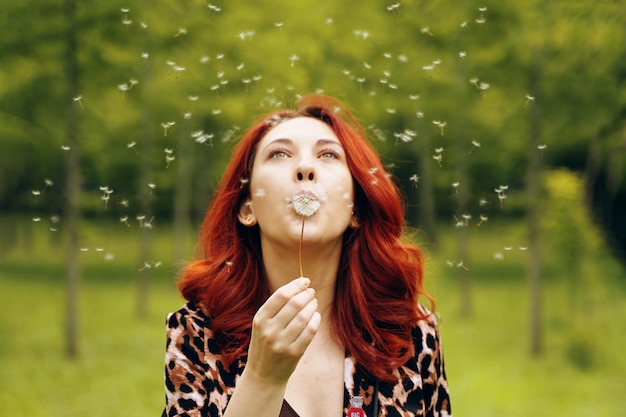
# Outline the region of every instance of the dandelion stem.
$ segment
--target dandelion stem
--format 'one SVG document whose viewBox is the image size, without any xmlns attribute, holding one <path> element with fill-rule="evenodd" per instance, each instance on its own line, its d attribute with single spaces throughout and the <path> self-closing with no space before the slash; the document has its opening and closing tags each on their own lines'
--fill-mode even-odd
<svg viewBox="0 0 626 417">
<path fill-rule="evenodd" d="M 303 277 L 302 258 L 302 246 L 303 236 L 304 230 L 305 216 L 302 216 L 302 222 L 300 239 L 299 244 L 298 260 L 299 262 L 300 277 Z"/>
</svg>

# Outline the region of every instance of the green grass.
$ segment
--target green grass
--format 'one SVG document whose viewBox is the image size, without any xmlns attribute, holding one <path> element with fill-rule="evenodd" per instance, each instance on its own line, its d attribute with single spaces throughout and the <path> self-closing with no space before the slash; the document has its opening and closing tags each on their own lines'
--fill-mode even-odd
<svg viewBox="0 0 626 417">
<path fill-rule="evenodd" d="M 470 255 L 464 262 L 470 270 L 473 313 L 469 318 L 460 316 L 458 274 L 464 270 L 446 265 L 446 260 L 456 260 L 454 234 L 446 227 L 437 246 L 428 246 L 427 288 L 436 298 L 454 412 L 455 416 L 497 417 L 618 416 L 626 411 L 626 357 L 623 353 L 626 342 L 626 275 L 606 253 L 593 258 L 585 265 L 586 276 L 579 291 L 572 291 L 568 275 L 551 262 L 550 250 L 546 249 L 546 274 L 543 290 L 543 353 L 538 357 L 530 357 L 528 335 L 529 300 L 525 274 L 526 252 L 513 250 L 504 254 L 504 259 L 495 260 L 492 255 L 506 245 L 514 245 L 524 233 L 519 225 L 492 225 L 470 235 Z M 4 310 L 0 318 L 0 401 L 3 415 L 56 416 L 140 416 L 159 415 L 163 405 L 163 380 L 164 318 L 183 303 L 174 286 L 176 267 L 171 265 L 172 240 L 169 228 L 155 229 L 152 261 L 162 260 L 163 267 L 140 271 L 143 261 L 137 256 L 138 236 L 120 227 L 87 226 L 82 238 L 91 251 L 81 253 L 82 272 L 79 327 L 80 356 L 70 360 L 65 353 L 64 335 L 65 315 L 64 252 L 62 239 L 52 240 L 44 227 L 27 234 L 17 233 L 17 243 L 4 242 L 0 262 L 0 302 Z M 137 319 L 137 277 L 150 273 L 148 317 Z M 102 257 L 110 251 L 115 259 L 106 262 Z M 93 249 L 101 243 L 105 250 L 101 254 Z"/>
</svg>

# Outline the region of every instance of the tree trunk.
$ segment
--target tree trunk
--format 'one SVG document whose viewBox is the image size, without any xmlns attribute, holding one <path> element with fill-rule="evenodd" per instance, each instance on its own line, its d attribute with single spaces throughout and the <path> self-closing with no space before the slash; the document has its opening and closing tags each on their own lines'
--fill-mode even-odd
<svg viewBox="0 0 626 417">
<path fill-rule="evenodd" d="M 192 196 L 192 181 L 195 164 L 195 159 L 192 147 L 193 144 L 188 127 L 184 125 L 178 142 L 179 144 L 179 155 L 177 163 L 177 175 L 174 204 L 174 262 L 179 262 L 186 258 L 190 254 L 187 252 L 188 242 L 188 236 L 191 224 L 190 220 Z"/>
<path fill-rule="evenodd" d="M 529 140 L 527 182 L 527 216 L 529 257 L 528 262 L 528 275 L 530 303 L 530 352 L 532 356 L 540 355 L 542 348 L 542 335 L 541 326 L 542 316 L 541 293 L 541 282 L 542 264 L 540 243 L 541 235 L 540 219 L 541 189 L 541 178 L 542 154 L 538 148 L 541 143 L 541 116 L 539 107 L 541 98 L 538 93 L 540 80 L 540 66 L 538 53 L 534 52 L 532 60 L 529 77 L 529 92 L 535 99 L 529 106 L 529 115 L 528 119 L 530 136 Z"/>
<path fill-rule="evenodd" d="M 79 257 L 79 243 L 80 209 L 79 205 L 80 189 L 80 156 L 78 142 L 78 108 L 73 101 L 79 94 L 79 69 L 77 59 L 76 0 L 65 0 L 65 15 L 67 22 L 67 28 L 65 44 L 65 77 L 68 83 L 65 103 L 68 107 L 66 123 L 66 146 L 70 147 L 66 154 L 66 221 L 68 232 L 66 267 L 67 273 L 66 316 L 66 350 L 69 357 L 77 357 L 79 353 L 78 338 L 78 307 L 80 272 Z"/>
<path fill-rule="evenodd" d="M 429 146 L 429 138 L 427 132 L 423 132 L 420 136 L 419 145 L 418 149 L 420 150 L 418 160 L 419 160 L 420 174 L 419 183 L 417 184 L 418 190 L 418 207 L 419 225 L 420 229 L 424 234 L 428 244 L 434 245 L 437 243 L 435 215 L 435 206 L 432 175 L 432 165 L 434 162 L 431 158 L 432 151 Z"/>
<path fill-rule="evenodd" d="M 149 291 L 153 265 L 152 252 L 152 237 L 153 205 L 154 193 L 158 193 L 158 188 L 152 188 L 152 159 L 155 131 L 149 94 L 152 71 L 152 60 L 147 60 L 143 66 L 141 95 L 140 101 L 142 116 L 141 126 L 142 150 L 140 157 L 137 190 L 141 215 L 145 216 L 143 222 L 140 221 L 139 248 L 139 261 L 142 266 L 138 272 L 136 314 L 139 319 L 144 319 L 148 317 Z M 149 40 L 146 40 L 147 45 L 144 46 L 144 50 L 150 50 Z"/>
</svg>

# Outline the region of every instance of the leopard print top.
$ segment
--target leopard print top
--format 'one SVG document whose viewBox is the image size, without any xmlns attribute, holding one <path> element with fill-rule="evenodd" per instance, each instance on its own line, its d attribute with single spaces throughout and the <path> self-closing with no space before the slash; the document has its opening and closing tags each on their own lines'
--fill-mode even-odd
<svg viewBox="0 0 626 417">
<path fill-rule="evenodd" d="M 166 404 L 161 417 L 222 417 L 238 380 L 245 367 L 246 357 L 241 358 L 226 369 L 220 359 L 220 353 L 212 336 L 211 320 L 195 302 L 188 302 L 179 311 L 169 314 L 167 320 L 167 339 L 165 359 L 165 380 Z M 364 400 L 363 408 L 367 416 L 412 417 L 451 417 L 449 394 L 437 324 L 433 315 L 421 306 L 423 313 L 429 314 L 428 319 L 419 321 L 412 332 L 415 348 L 415 356 L 395 372 L 398 378 L 397 383 L 386 383 L 372 380 L 350 356 L 346 356 L 344 367 L 344 415 L 348 410 L 350 398 L 355 395 L 362 396 Z"/>
</svg>

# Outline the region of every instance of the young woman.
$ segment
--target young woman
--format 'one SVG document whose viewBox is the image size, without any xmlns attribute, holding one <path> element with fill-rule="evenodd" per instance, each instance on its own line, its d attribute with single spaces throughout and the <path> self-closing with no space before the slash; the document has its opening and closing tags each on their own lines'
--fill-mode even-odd
<svg viewBox="0 0 626 417">
<path fill-rule="evenodd" d="M 401 242 L 404 213 L 400 193 L 383 168 L 380 160 L 351 114 L 333 98 L 312 94 L 301 99 L 296 110 L 280 110 L 266 116 L 243 135 L 214 195 L 201 228 L 198 245 L 204 255 L 185 268 L 178 286 L 187 303 L 178 311 L 168 316 L 165 367 L 166 406 L 162 416 L 256 417 L 451 416 L 449 395 L 437 324 L 432 313 L 419 303 L 420 295 L 430 300 L 423 288 L 423 266 L 420 248 Z"/>
</svg>

